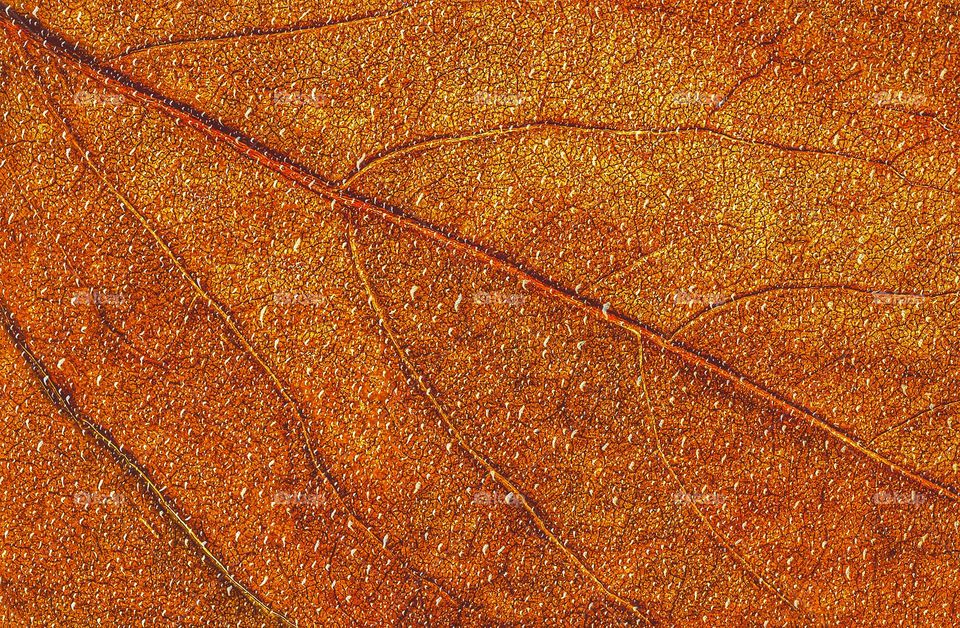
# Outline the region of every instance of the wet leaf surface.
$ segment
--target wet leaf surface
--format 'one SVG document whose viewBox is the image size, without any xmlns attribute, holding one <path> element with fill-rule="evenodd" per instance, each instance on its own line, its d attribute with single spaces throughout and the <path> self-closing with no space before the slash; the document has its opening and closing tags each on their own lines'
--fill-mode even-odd
<svg viewBox="0 0 960 628">
<path fill-rule="evenodd" d="M 3 396 L 0 478 L 0 617 L 10 625 L 749 625 L 948 624 L 958 611 L 958 354 L 957 15 L 949 6 L 664 6 L 558 3 L 228 4 L 184 2 L 167 6 L 17 2 L 0 12 L 0 230 Z"/>
</svg>

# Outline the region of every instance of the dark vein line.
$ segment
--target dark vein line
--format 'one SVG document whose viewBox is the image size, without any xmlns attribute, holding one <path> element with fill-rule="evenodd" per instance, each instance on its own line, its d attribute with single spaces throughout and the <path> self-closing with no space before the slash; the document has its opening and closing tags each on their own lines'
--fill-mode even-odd
<svg viewBox="0 0 960 628">
<path fill-rule="evenodd" d="M 171 39 L 164 41 L 157 41 L 129 47 L 121 53 L 103 58 L 108 61 L 118 60 L 148 51 L 165 48 L 222 42 L 232 40 L 251 38 L 263 38 L 292 35 L 300 33 L 325 30 L 330 28 L 384 19 L 405 11 L 411 10 L 427 1 L 421 0 L 394 9 L 383 11 L 373 11 L 363 14 L 335 19 L 329 18 L 328 21 L 269 28 L 259 27 L 252 27 L 217 35 L 208 35 L 199 37 L 183 39 Z"/>
<path fill-rule="evenodd" d="M 89 292 L 92 302 L 100 320 L 104 327 L 116 335 L 121 342 L 135 357 L 140 359 L 141 363 L 145 362 L 159 369 L 165 374 L 170 368 L 164 363 L 151 357 L 135 345 L 124 331 L 116 327 L 110 320 L 106 311 L 100 299 L 99 294 L 96 290 L 90 289 Z"/>
<path fill-rule="evenodd" d="M 614 276 L 630 271 L 640 264 L 660 255 L 668 248 L 673 246 L 673 243 L 669 243 L 661 247 L 642 253 L 628 262 L 616 267 L 612 267 L 606 272 L 592 279 L 580 289 L 585 292 L 592 289 Z"/>
<path fill-rule="evenodd" d="M 244 595 L 259 610 L 267 616 L 287 626 L 297 625 L 283 614 L 274 610 L 249 587 L 237 579 L 187 522 L 190 517 L 181 514 L 171 498 L 167 497 L 162 488 L 128 448 L 117 442 L 107 429 L 94 422 L 77 408 L 72 400 L 72 395 L 67 387 L 57 382 L 45 365 L 33 351 L 5 301 L 0 298 L 0 316 L 11 342 L 21 355 L 38 381 L 45 395 L 61 413 L 73 421 L 82 432 L 90 432 L 98 444 L 109 452 L 126 470 L 132 474 L 154 499 L 196 549 L 211 562 L 217 572 Z"/>
<path fill-rule="evenodd" d="M 729 103 L 731 99 L 737 91 L 747 83 L 759 78 L 770 66 L 781 61 L 777 54 L 772 54 L 763 64 L 750 74 L 741 78 L 732 86 L 727 91 L 721 100 L 714 105 L 708 115 L 716 114 Z"/>
</svg>

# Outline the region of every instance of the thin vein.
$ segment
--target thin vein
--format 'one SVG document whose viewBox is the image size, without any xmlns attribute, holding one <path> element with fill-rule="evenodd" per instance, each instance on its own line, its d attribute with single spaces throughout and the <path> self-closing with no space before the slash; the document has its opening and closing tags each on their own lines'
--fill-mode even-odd
<svg viewBox="0 0 960 628">
<path fill-rule="evenodd" d="M 410 11 L 428 0 L 422 0 L 418 2 L 403 5 L 395 9 L 384 11 L 378 11 L 337 19 L 331 19 L 325 22 L 294 25 L 272 28 L 253 27 L 218 35 L 209 35 L 200 37 L 152 42 L 127 48 L 124 52 L 104 58 L 108 60 L 118 60 L 153 50 L 210 44 L 234 40 L 274 38 L 328 30 L 338 27 L 383 20 L 405 11 Z"/>
<path fill-rule="evenodd" d="M 890 433 L 900 430 L 923 416 L 940 410 L 960 404 L 960 400 L 952 400 L 952 401 L 941 403 L 917 412 L 903 420 L 887 428 L 880 432 L 869 441 L 870 445 Z"/>
<path fill-rule="evenodd" d="M 751 563 L 713 524 L 693 500 L 685 500 L 709 532 L 713 539 L 726 550 L 725 556 L 732 556 L 735 563 L 749 574 L 754 584 L 772 593 L 774 597 L 794 611 L 800 612 L 798 607 L 781 592 L 778 587 L 761 573 Z M 653 434 L 658 456 L 671 477 L 685 495 L 689 494 L 684 483 L 663 451 L 655 414 L 647 387 L 643 363 L 643 346 L 642 339 L 638 337 L 640 379 L 643 396 L 647 406 L 651 429 Z"/>
<path fill-rule="evenodd" d="M 594 583 L 605 595 L 628 610 L 649 625 L 654 625 L 652 620 L 632 602 L 616 593 L 594 573 L 592 569 L 560 540 L 530 503 L 524 492 L 479 451 L 471 446 L 456 423 L 443 407 L 411 359 L 405 354 L 373 289 L 362 262 L 359 258 L 352 230 L 353 226 L 348 218 L 347 233 L 351 257 L 368 297 L 368 301 L 389 341 L 392 348 L 412 377 L 419 392 L 426 398 L 458 445 L 503 487 L 518 498 L 518 502 L 540 532 L 568 558 L 587 579 Z"/>
<path fill-rule="evenodd" d="M 735 294 L 700 310 L 679 326 L 670 334 L 669 339 L 674 341 L 681 334 L 693 326 L 706 314 L 715 312 L 732 304 L 738 304 L 762 295 L 776 292 L 814 290 L 826 291 L 833 290 L 851 292 L 873 296 L 877 298 L 889 298 L 903 297 L 926 300 L 959 295 L 959 290 L 934 292 L 926 294 L 907 291 L 872 289 L 846 284 L 833 283 L 835 284 L 806 284 L 775 286 L 767 286 L 739 294 Z"/>
<path fill-rule="evenodd" d="M 578 122 L 551 120 L 534 120 L 518 124 L 479 130 L 464 134 L 449 134 L 425 138 L 384 150 L 365 161 L 361 161 L 357 168 L 340 183 L 339 187 L 344 188 L 350 187 L 354 181 L 375 167 L 385 162 L 409 154 L 428 152 L 440 147 L 545 129 L 555 129 L 576 132 L 599 133 L 616 136 L 638 138 L 646 136 L 676 136 L 701 134 L 718 137 L 736 143 L 763 147 L 782 152 L 817 155 L 859 162 L 886 169 L 909 185 L 935 190 L 952 195 L 956 194 L 955 190 L 911 179 L 894 165 L 892 161 L 867 157 L 845 151 L 787 144 L 768 140 L 743 137 L 718 128 L 701 125 L 680 125 L 672 127 L 651 127 L 636 129 L 624 129 L 612 126 L 595 125 Z"/>
</svg>

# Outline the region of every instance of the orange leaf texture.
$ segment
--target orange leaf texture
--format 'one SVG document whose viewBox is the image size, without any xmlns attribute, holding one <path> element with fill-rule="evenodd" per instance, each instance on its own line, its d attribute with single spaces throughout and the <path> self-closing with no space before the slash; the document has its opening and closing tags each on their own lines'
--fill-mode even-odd
<svg viewBox="0 0 960 628">
<path fill-rule="evenodd" d="M 7 626 L 947 626 L 960 617 L 960 56 L 960 6 L 926 2 L 611 2 L 607 0 L 229 1 L 2 0 L 0 12 L 0 624 Z"/>
</svg>

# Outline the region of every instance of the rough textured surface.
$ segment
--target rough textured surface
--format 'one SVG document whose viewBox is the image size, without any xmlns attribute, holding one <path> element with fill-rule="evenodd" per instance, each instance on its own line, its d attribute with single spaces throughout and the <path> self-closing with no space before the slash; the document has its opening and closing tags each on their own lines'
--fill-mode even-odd
<svg viewBox="0 0 960 628">
<path fill-rule="evenodd" d="M 960 228 L 957 195 L 960 8 L 933 4 L 654 4 L 472 2 L 388 4 L 194 1 L 160 4 L 81 1 L 0 4 L 0 365 L 0 623 L 7 625 L 768 625 L 939 625 L 960 614 L 960 439 L 954 423 L 960 409 Z"/>
</svg>

